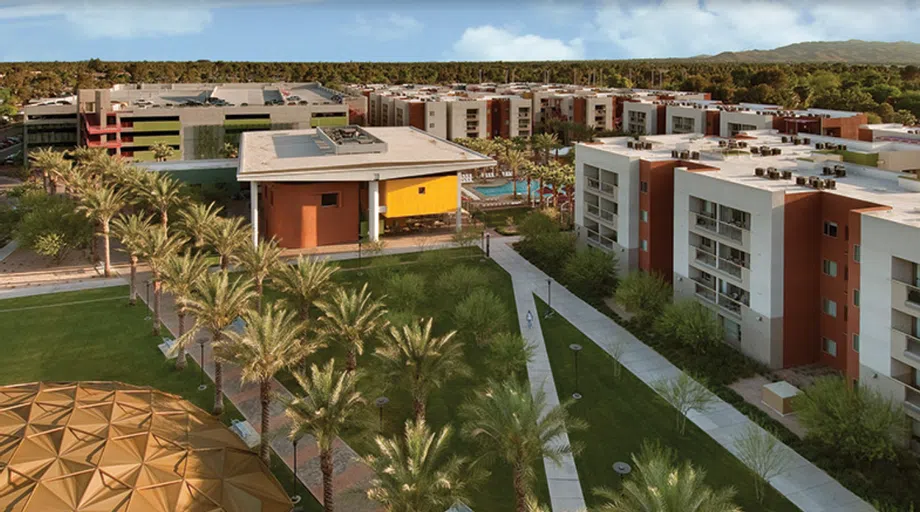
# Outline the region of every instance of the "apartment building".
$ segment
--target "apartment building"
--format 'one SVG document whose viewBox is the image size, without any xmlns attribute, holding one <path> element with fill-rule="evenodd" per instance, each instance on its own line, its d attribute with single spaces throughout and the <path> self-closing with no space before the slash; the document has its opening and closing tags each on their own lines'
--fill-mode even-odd
<svg viewBox="0 0 920 512">
<path fill-rule="evenodd" d="M 75 96 L 37 100 L 26 105 L 23 110 L 23 159 L 27 158 L 28 149 L 46 147 L 65 149 L 74 147 L 77 143 L 78 116 L 74 107 L 78 98 Z"/>
<path fill-rule="evenodd" d="M 109 153 L 138 161 L 148 161 L 154 158 L 150 147 L 157 143 L 164 143 L 174 148 L 173 159 L 204 159 L 218 157 L 225 142 L 237 143 L 243 131 L 347 125 L 350 111 L 364 112 L 367 98 L 346 96 L 316 83 L 280 84 L 121 84 L 109 89 L 81 90 L 66 104 L 25 106 L 27 133 L 38 134 L 55 128 L 62 138 L 67 133 L 65 146 L 82 145 L 107 148 Z M 39 136 L 26 136 L 32 147 L 41 144 Z M 62 123 L 66 115 L 66 130 L 55 123 Z"/>
<path fill-rule="evenodd" d="M 868 124 L 859 126 L 859 139 L 863 141 L 874 142 L 898 142 L 912 144 L 920 144 L 920 127 L 908 126 L 896 123 L 889 123 L 885 124 Z"/>
<path fill-rule="evenodd" d="M 838 370 L 859 385 L 872 386 L 901 402 L 915 421 L 920 421 L 920 175 L 920 147 L 900 142 L 867 142 L 816 135 L 798 137 L 780 134 L 777 130 L 759 130 L 724 139 L 687 134 L 613 138 L 578 146 L 576 164 L 576 220 L 580 241 L 618 255 L 622 271 L 636 268 L 661 274 L 672 282 L 675 296 L 694 298 L 713 310 L 724 326 L 727 342 L 753 358 L 774 368 L 820 363 Z"/>
</svg>

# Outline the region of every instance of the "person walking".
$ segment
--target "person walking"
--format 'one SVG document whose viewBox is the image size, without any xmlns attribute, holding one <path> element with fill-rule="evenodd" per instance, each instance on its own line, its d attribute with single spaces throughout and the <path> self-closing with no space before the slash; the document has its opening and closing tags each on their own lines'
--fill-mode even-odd
<svg viewBox="0 0 920 512">
<path fill-rule="evenodd" d="M 533 318 L 533 314 L 529 309 L 526 316 L 528 327 L 528 329 L 532 329 Z"/>
</svg>

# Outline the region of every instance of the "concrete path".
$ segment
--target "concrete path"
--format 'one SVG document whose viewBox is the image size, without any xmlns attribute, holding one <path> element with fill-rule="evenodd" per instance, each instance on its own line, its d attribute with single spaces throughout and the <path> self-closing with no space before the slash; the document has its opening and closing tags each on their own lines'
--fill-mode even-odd
<svg viewBox="0 0 920 512">
<path fill-rule="evenodd" d="M 114 277 L 110 278 L 102 278 L 85 281 L 34 286 L 19 288 L 0 290 L 0 299 L 7 299 L 62 292 L 87 290 L 101 288 L 127 285 L 128 281 L 119 277 Z"/>
<path fill-rule="evenodd" d="M 682 372 L 667 360 L 623 328 L 551 279 L 552 296 L 551 304 L 554 309 L 599 346 L 610 354 L 618 343 L 624 346 L 620 360 L 626 368 L 648 385 L 659 379 L 676 379 Z M 869 512 L 875 509 L 792 449 L 783 445 L 790 462 L 787 471 L 769 481 L 773 487 L 805 512 Z M 733 454 L 737 455 L 736 440 L 749 427 L 761 428 L 729 404 L 713 395 L 714 403 L 706 412 L 691 411 L 687 417 Z M 519 310 L 522 306 L 522 298 L 532 292 L 548 303 L 547 275 L 527 261 L 512 249 L 507 240 L 493 240 L 492 256 L 513 278 Z M 544 365 L 544 371 L 549 368 L 548 362 L 541 362 L 537 356 L 534 363 Z M 523 307 L 532 307 L 532 300 L 524 303 Z M 553 512 L 566 509 L 557 509 L 555 498 Z M 521 330 L 527 332 L 526 323 Z"/>
<path fill-rule="evenodd" d="M 367 498 L 366 493 L 374 474 L 353 449 L 339 439 L 333 448 L 335 498 L 337 510 L 353 512 L 378 512 L 382 508 Z M 260 432 L 261 420 L 261 405 L 259 399 L 259 388 L 257 384 L 241 384 L 239 368 L 233 365 L 223 364 L 223 389 L 225 396 L 229 399 L 256 431 Z M 297 451 L 298 466 L 296 475 L 318 501 L 322 504 L 322 475 L 320 469 L 319 453 L 312 437 L 306 436 L 298 442 Z M 278 433 L 271 442 L 272 449 L 289 467 L 293 467 L 293 444 L 284 436 L 288 422 L 284 415 L 282 402 L 276 398 L 270 406 L 272 433 Z M 178 319 L 175 313 L 174 302 L 170 294 L 164 293 L 161 302 L 161 315 L 163 323 L 175 337 L 178 330 Z M 204 340 L 204 368 L 207 375 L 213 380 L 214 364 L 209 336 L 205 333 L 200 333 L 197 340 Z M 201 347 L 196 343 L 189 351 L 189 355 L 201 366 Z M 291 397 L 290 393 L 275 379 L 272 390 L 282 397 Z M 143 283 L 150 275 L 138 273 L 138 283 Z M 146 300 L 145 294 L 139 293 L 140 301 Z M 192 325 L 192 320 L 186 319 L 187 325 Z"/>
<path fill-rule="evenodd" d="M 0 248 L 0 262 L 1 262 L 14 252 L 19 246 L 18 242 L 14 240 L 6 244 L 4 247 Z"/>
</svg>

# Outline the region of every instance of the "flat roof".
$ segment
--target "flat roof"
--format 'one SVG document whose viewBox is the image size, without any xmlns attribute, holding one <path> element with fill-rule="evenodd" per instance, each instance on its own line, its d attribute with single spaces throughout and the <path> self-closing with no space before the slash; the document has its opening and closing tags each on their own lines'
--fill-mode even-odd
<svg viewBox="0 0 920 512">
<path fill-rule="evenodd" d="M 385 151 L 375 152 L 336 154 L 335 149 L 329 146 L 316 129 L 247 132 L 242 135 L 237 176 L 240 181 L 363 181 L 459 171 L 495 166 L 496 162 L 491 158 L 412 127 L 359 127 L 365 132 L 385 143 Z"/>
<path fill-rule="evenodd" d="M 706 176 L 772 192 L 781 191 L 787 194 L 812 192 L 817 189 L 796 184 L 795 176 L 828 178 L 821 173 L 824 163 L 799 160 L 813 157 L 815 150 L 814 145 L 783 143 L 781 135 L 770 129 L 745 132 L 751 139 L 735 139 L 745 141 L 750 146 L 765 146 L 782 149 L 782 154 L 763 157 L 746 153 L 744 149 L 739 149 L 744 155 L 723 157 L 719 143 L 720 137 L 705 137 L 699 134 L 684 134 L 645 136 L 640 139 L 652 143 L 652 149 L 642 150 L 627 147 L 627 142 L 634 139 L 629 137 L 601 138 L 599 144 L 579 144 L 586 147 L 632 158 L 653 161 L 674 160 L 671 150 L 700 151 L 700 160 L 686 160 L 716 168 L 712 170 L 699 171 Z M 890 211 L 871 212 L 867 214 L 920 228 L 920 193 L 908 191 L 900 187 L 898 177 L 907 175 L 899 172 L 872 168 L 872 175 L 859 166 L 842 162 L 831 162 L 827 165 L 840 164 L 847 167 L 847 176 L 841 178 L 829 177 L 836 180 L 836 189 L 822 189 L 825 193 L 837 194 L 891 207 Z M 759 167 L 763 168 L 772 167 L 779 171 L 792 171 L 792 180 L 773 180 L 754 175 L 754 170 Z"/>
</svg>

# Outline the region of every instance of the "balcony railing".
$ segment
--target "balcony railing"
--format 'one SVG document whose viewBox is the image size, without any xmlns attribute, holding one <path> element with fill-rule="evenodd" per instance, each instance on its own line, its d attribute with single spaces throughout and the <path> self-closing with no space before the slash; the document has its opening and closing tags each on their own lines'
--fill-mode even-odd
<svg viewBox="0 0 920 512">
<path fill-rule="evenodd" d="M 721 270 L 735 277 L 740 279 L 742 276 L 742 266 L 723 258 L 719 258 L 718 266 L 719 270 Z"/>
<path fill-rule="evenodd" d="M 733 314 L 739 317 L 741 316 L 741 308 L 742 304 L 734 300 L 723 294 L 719 294 L 718 305 Z"/>
<path fill-rule="evenodd" d="M 597 179 L 588 177 L 587 180 L 587 184 L 588 188 L 596 190 L 600 190 L 600 181 Z"/>
<path fill-rule="evenodd" d="M 702 276 L 697 276 L 692 278 L 692 280 L 701 285 L 709 289 L 714 290 L 716 289 L 716 279 L 711 277 L 707 278 Z"/>
<path fill-rule="evenodd" d="M 698 248 L 696 248 L 695 260 L 709 267 L 713 268 L 717 268 L 717 260 L 715 256 Z"/>
<path fill-rule="evenodd" d="M 912 303 L 920 305 L 920 289 L 914 288 L 908 288 L 907 300 Z"/>
<path fill-rule="evenodd" d="M 740 242 L 743 240 L 743 234 L 742 229 L 734 225 L 723 222 L 719 222 L 719 234 Z"/>
<path fill-rule="evenodd" d="M 605 209 L 601 209 L 600 213 L 600 217 L 604 220 L 610 222 L 615 222 L 616 218 L 616 214 L 610 211 Z"/>
<path fill-rule="evenodd" d="M 601 216 L 600 215 L 600 210 L 599 206 L 590 204 L 587 204 L 586 207 L 588 213 L 597 217 Z"/>
<path fill-rule="evenodd" d="M 608 194 L 612 195 L 616 195 L 616 186 L 608 183 L 601 183 L 601 191 Z"/>
<path fill-rule="evenodd" d="M 696 295 L 700 297 L 709 302 L 714 303 L 716 302 L 716 292 L 699 284 L 695 284 L 695 291 Z"/>
<path fill-rule="evenodd" d="M 717 221 L 713 218 L 706 216 L 705 214 L 697 213 L 696 216 L 696 226 L 706 230 L 714 233 L 718 233 L 718 225 Z"/>
<path fill-rule="evenodd" d="M 615 242 L 611 239 L 602 235 L 596 231 L 588 229 L 586 229 L 587 235 L 587 239 L 594 242 L 599 245 L 605 248 L 613 250 Z"/>
<path fill-rule="evenodd" d="M 920 362 L 920 338 L 904 333 L 907 339 L 907 343 L 904 352 L 905 356 Z"/>
</svg>

